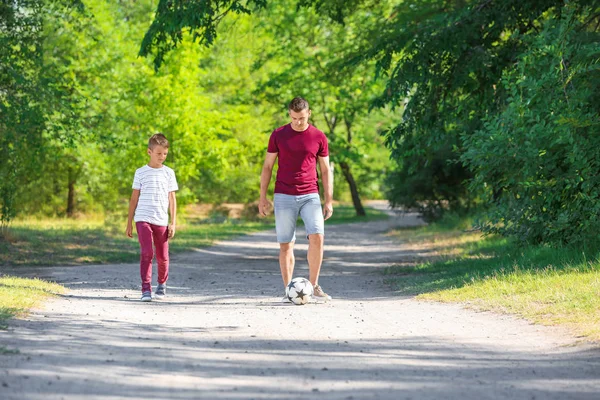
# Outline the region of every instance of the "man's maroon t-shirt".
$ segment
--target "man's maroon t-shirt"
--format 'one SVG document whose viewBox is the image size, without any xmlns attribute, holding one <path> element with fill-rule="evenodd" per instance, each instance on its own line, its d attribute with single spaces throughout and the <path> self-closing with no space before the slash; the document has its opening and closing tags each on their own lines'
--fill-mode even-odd
<svg viewBox="0 0 600 400">
<path fill-rule="evenodd" d="M 274 192 L 291 195 L 300 195 L 318 193 L 318 180 L 316 168 L 318 157 L 325 157 L 329 155 L 327 138 L 323 132 L 311 125 L 304 131 L 300 132 L 293 130 L 290 123 L 273 131 L 270 138 L 267 152 L 272 153 L 278 153 L 278 170 Z"/>
</svg>

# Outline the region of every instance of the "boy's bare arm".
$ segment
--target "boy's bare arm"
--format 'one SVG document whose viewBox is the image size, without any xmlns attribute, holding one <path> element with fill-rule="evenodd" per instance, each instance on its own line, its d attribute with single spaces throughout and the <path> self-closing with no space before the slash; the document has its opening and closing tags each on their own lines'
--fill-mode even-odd
<svg viewBox="0 0 600 400">
<path fill-rule="evenodd" d="M 174 191 L 173 191 L 169 193 L 169 209 L 171 218 L 171 222 L 168 228 L 168 237 L 171 238 L 175 235 L 176 227 L 176 219 L 177 209 L 176 196 Z"/>
<path fill-rule="evenodd" d="M 126 234 L 128 237 L 132 237 L 132 230 L 133 232 L 132 224 L 135 211 L 136 210 L 139 199 L 140 194 L 140 190 L 134 189 L 133 189 L 129 204 L 128 217 L 127 221 Z"/>
</svg>

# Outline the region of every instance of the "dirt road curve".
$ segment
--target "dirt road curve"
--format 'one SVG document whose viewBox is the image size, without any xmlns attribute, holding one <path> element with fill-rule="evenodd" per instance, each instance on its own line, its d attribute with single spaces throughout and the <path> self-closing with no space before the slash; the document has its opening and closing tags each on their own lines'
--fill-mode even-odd
<svg viewBox="0 0 600 400">
<path fill-rule="evenodd" d="M 331 303 L 296 306 L 278 303 L 282 294 L 274 232 L 259 233 L 172 258 L 168 301 L 139 303 L 137 264 L 50 268 L 44 270 L 45 276 L 66 285 L 71 291 L 23 320 L 13 321 L 9 330 L 0 332 L 0 345 L 21 353 L 0 355 L 0 399 L 318 399 L 474 399 L 600 399 L 600 350 L 578 344 L 575 339 L 558 329 L 535 326 L 514 318 L 466 310 L 459 306 L 426 303 L 396 296 L 384 284 L 378 269 L 392 263 L 417 257 L 420 251 L 389 239 L 383 233 L 394 225 L 418 223 L 411 215 L 383 222 L 328 226 L 326 255 L 321 284 L 335 299 Z M 307 276 L 305 240 L 298 239 L 296 276 Z"/>
</svg>

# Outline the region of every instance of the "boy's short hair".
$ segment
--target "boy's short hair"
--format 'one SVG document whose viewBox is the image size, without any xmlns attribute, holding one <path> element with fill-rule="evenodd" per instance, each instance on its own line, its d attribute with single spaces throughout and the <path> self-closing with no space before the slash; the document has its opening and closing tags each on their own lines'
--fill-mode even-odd
<svg viewBox="0 0 600 400">
<path fill-rule="evenodd" d="M 167 148 L 169 147 L 169 143 L 166 137 L 161 133 L 156 133 L 158 134 L 155 134 L 149 139 L 148 144 L 148 148 L 153 150 L 155 146 L 161 146 Z"/>
<path fill-rule="evenodd" d="M 307 110 L 309 109 L 309 105 L 308 101 L 301 97 L 295 97 L 290 103 L 288 109 L 295 112 L 299 112 L 306 109 Z"/>
</svg>

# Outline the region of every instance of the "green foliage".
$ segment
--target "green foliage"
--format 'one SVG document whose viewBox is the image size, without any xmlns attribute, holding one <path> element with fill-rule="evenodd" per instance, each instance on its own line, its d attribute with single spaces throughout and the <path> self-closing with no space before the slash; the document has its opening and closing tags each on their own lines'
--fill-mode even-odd
<svg viewBox="0 0 600 400">
<path fill-rule="evenodd" d="M 40 1 L 26 1 L 4 2 L 0 3 L 0 82 L 0 150 L 3 160 L 0 164 L 0 221 L 3 227 L 16 215 L 16 194 L 18 187 L 30 177 L 36 175 L 43 124 L 42 102 L 46 92 L 39 79 L 42 69 L 42 59 L 40 49 L 40 32 L 42 23 L 39 14 L 41 7 Z M 30 157 L 33 162 L 28 162 Z"/>
<path fill-rule="evenodd" d="M 584 240 L 598 232 L 600 212 L 600 121 L 598 113 L 600 86 L 600 48 L 597 33 L 583 30 L 580 22 L 588 19 L 589 15 L 579 15 L 576 8 L 565 7 L 560 17 L 546 19 L 537 35 L 525 35 L 514 32 L 512 37 L 528 48 L 518 58 L 514 68 L 505 70 L 502 79 L 502 90 L 507 94 L 500 111 L 485 118 L 483 128 L 464 139 L 466 149 L 463 158 L 476 173 L 472 185 L 473 190 L 482 190 L 493 204 L 483 225 L 486 231 L 510 235 L 529 242 L 548 242 L 560 244 Z"/>
<path fill-rule="evenodd" d="M 426 148 L 424 155 L 418 148 L 419 144 L 405 137 L 402 147 L 405 154 L 398 162 L 400 167 L 387 175 L 387 196 L 392 206 L 418 210 L 426 222 L 437 221 L 449 212 L 464 215 L 470 211 L 474 202 L 466 182 L 472 176 L 456 159 L 456 155 L 452 148 L 439 146 Z"/>
<path fill-rule="evenodd" d="M 126 208 L 134 170 L 147 162 L 144 143 L 153 132 L 163 131 L 171 141 L 171 151 L 166 164 L 175 168 L 181 188 L 180 202 L 252 202 L 256 197 L 260 168 L 270 130 L 287 121 L 285 106 L 294 95 L 307 96 L 313 106 L 313 123 L 329 134 L 337 182 L 348 180 L 348 188 L 336 184 L 336 198 L 353 198 L 380 196 L 384 190 L 394 205 L 417 208 L 432 221 L 447 212 L 460 215 L 485 205 L 481 226 L 487 231 L 518 237 L 522 241 L 560 243 L 584 240 L 598 228 L 598 118 L 599 1 L 517 0 L 494 2 L 486 0 L 442 1 L 307 0 L 276 2 L 264 0 L 160 1 L 152 23 L 153 1 L 51 1 L 19 0 L 0 4 L 0 150 L 6 156 L 0 164 L 0 217 L 4 227 L 15 215 L 37 213 L 60 215 L 99 211 L 111 212 Z M 154 62 L 136 56 L 142 42 L 141 54 L 153 54 Z M 382 139 L 391 153 L 392 162 L 385 161 Z M 381 180 L 386 173 L 387 190 Z"/>
<path fill-rule="evenodd" d="M 252 7 L 260 8 L 265 6 L 267 0 L 220 0 L 214 1 L 196 0 L 192 1 L 186 0 L 160 0 L 156 12 L 155 17 L 142 42 L 140 56 L 155 55 L 154 60 L 155 67 L 159 68 L 163 62 L 167 53 L 181 44 L 186 36 L 183 32 L 189 32 L 194 40 L 209 46 L 214 42 L 217 34 L 217 27 L 222 18 L 229 13 L 249 14 Z"/>
<path fill-rule="evenodd" d="M 186 41 L 168 54 L 168 64 L 156 73 L 149 61 L 136 56 L 136 50 L 151 17 L 152 1 L 112 2 L 87 0 L 84 7 L 66 8 L 56 2 L 30 3 L 39 6 L 14 23 L 14 32 L 1 38 L 13 48 L 1 65 L 2 71 L 0 142 L 9 162 L 1 164 L 0 203 L 5 209 L 2 214 L 5 221 L 17 214 L 68 215 L 101 211 L 112 213 L 128 207 L 124 201 L 131 193 L 131 183 L 135 169 L 147 163 L 146 144 L 149 136 L 158 131 L 164 132 L 172 144 L 167 164 L 175 168 L 181 189 L 178 195 L 180 205 L 193 201 L 216 202 L 248 202 L 255 200 L 266 138 L 263 126 L 271 126 L 269 109 L 250 101 L 255 79 L 250 71 L 255 49 L 252 42 L 240 43 L 239 38 L 250 33 L 252 26 L 244 21 L 236 20 L 236 32 L 209 51 Z M 30 40 L 20 25 L 34 24 Z M 22 50 L 29 39 L 33 44 Z M 27 15 L 33 22 L 24 21 Z"/>
<path fill-rule="evenodd" d="M 360 196 L 375 198 L 381 196 L 382 177 L 388 167 L 387 156 L 379 151 L 384 149 L 380 133 L 397 121 L 388 110 L 380 109 L 369 112 L 370 105 L 384 83 L 376 79 L 374 61 L 347 65 L 342 61 L 365 40 L 360 34 L 361 26 L 374 24 L 381 19 L 389 8 L 382 2 L 377 10 L 361 8 L 345 19 L 345 25 L 332 24 L 330 19 L 309 8 L 294 10 L 293 2 L 273 3 L 255 15 L 261 22 L 259 27 L 271 41 L 265 44 L 262 55 L 255 64 L 256 69 L 266 69 L 270 71 L 255 92 L 257 97 L 262 98 L 279 107 L 285 112 L 287 104 L 294 96 L 303 96 L 311 102 L 312 115 L 311 122 L 326 133 L 336 176 L 335 197 L 353 201 L 358 215 L 364 214 Z M 281 123 L 290 122 L 286 114 Z"/>
<path fill-rule="evenodd" d="M 580 240 L 596 230 L 598 213 L 596 172 L 599 156 L 595 139 L 598 128 L 598 3 L 586 1 L 480 1 L 450 2 L 432 0 L 403 2 L 387 21 L 373 30 L 371 36 L 374 46 L 365 49 L 362 59 L 377 59 L 381 73 L 389 74 L 387 87 L 375 104 L 405 106 L 403 121 L 385 137 L 398 166 L 390 178 L 389 196 L 394 204 L 419 208 L 430 218 L 439 217 L 444 209 L 459 212 L 487 202 L 487 213 L 482 224 L 487 231 L 513 235 L 527 241 L 562 243 Z"/>
<path fill-rule="evenodd" d="M 496 110 L 498 100 L 503 94 L 494 89 L 504 69 L 511 67 L 522 44 L 507 32 L 532 30 L 532 22 L 556 2 L 507 1 L 503 2 L 476 1 L 470 2 L 404 1 L 388 20 L 372 32 L 374 46 L 365 50 L 364 58 L 376 58 L 381 72 L 390 74 L 387 87 L 375 104 L 391 104 L 405 107 L 402 123 L 387 133 L 386 140 L 399 169 L 390 179 L 390 200 L 397 205 L 414 207 L 416 202 L 429 217 L 440 216 L 445 209 L 460 212 L 467 211 L 477 203 L 477 194 L 467 191 L 466 182 L 471 176 L 468 166 L 458 161 L 465 148 L 461 138 L 468 137 L 480 128 L 482 119 Z"/>
</svg>

